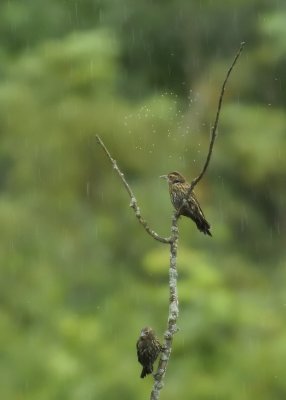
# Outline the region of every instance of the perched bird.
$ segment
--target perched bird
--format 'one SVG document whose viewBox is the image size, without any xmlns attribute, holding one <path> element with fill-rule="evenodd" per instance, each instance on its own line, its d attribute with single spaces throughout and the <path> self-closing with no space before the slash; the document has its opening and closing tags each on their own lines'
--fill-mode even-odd
<svg viewBox="0 0 286 400">
<path fill-rule="evenodd" d="M 140 336 L 136 344 L 138 360 L 143 367 L 140 377 L 143 378 L 148 374 L 151 374 L 153 371 L 153 365 L 162 349 L 160 343 L 156 337 L 154 331 L 149 327 L 144 327 L 141 331 Z"/>
<path fill-rule="evenodd" d="M 186 197 L 190 188 L 190 184 L 186 180 L 180 173 L 176 172 L 172 172 L 167 175 L 163 175 L 160 177 L 168 180 L 169 186 L 169 191 L 172 203 L 176 210 L 179 211 L 180 209 L 180 215 L 182 215 L 191 218 L 195 222 L 198 229 L 205 234 L 212 236 L 210 229 L 210 225 L 207 221 L 193 191 L 189 195 L 187 199 Z"/>
</svg>

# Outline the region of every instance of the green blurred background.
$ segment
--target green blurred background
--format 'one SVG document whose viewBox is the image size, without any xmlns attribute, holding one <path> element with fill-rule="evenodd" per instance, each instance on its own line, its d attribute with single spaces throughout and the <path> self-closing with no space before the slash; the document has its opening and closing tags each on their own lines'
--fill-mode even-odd
<svg viewBox="0 0 286 400">
<path fill-rule="evenodd" d="M 0 292 L 0 376 L 1 400 L 73 400 L 148 399 L 153 379 L 139 380 L 140 369 L 135 352 L 135 342 L 143 325 L 152 325 L 161 338 L 166 326 L 168 303 L 168 247 L 152 240 L 139 225 L 130 209 L 128 196 L 95 139 L 95 134 L 100 134 L 132 185 L 144 215 L 159 234 L 168 237 L 172 210 L 166 184 L 157 177 L 172 170 L 179 170 L 191 180 L 201 169 L 208 147 L 210 127 L 214 119 L 221 83 L 241 41 L 247 44 L 227 87 L 217 140 L 209 171 L 196 190 L 202 207 L 212 226 L 213 239 L 201 235 L 190 220 L 180 220 L 180 242 L 178 259 L 180 307 L 179 332 L 176 336 L 162 399 L 237 400 L 258 398 L 262 400 L 286 399 L 285 361 L 286 357 L 285 226 L 286 64 L 286 1 L 252 0 L 206 1 L 170 0 L 160 1 L 104 0 L 2 0 L 0 6 L 0 248 L 1 271 Z"/>
</svg>

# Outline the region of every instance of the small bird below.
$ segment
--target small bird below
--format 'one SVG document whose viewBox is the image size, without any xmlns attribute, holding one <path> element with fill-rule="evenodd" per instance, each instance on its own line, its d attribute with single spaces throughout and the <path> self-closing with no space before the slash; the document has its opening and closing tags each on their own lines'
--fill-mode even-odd
<svg viewBox="0 0 286 400">
<path fill-rule="evenodd" d="M 140 336 L 136 344 L 138 361 L 143 367 L 140 377 L 143 378 L 148 374 L 151 374 L 153 371 L 153 365 L 162 349 L 161 345 L 154 332 L 152 328 L 148 327 L 144 327 L 141 331 Z"/>
<path fill-rule="evenodd" d="M 167 175 L 159 176 L 167 180 L 169 185 L 169 191 L 171 200 L 174 207 L 178 212 L 179 210 L 181 215 L 191 218 L 195 222 L 198 229 L 200 231 L 207 235 L 212 236 L 210 229 L 210 225 L 207 221 L 196 197 L 193 191 L 189 194 L 188 198 L 186 198 L 191 185 L 187 182 L 185 178 L 178 172 L 172 172 Z"/>
</svg>

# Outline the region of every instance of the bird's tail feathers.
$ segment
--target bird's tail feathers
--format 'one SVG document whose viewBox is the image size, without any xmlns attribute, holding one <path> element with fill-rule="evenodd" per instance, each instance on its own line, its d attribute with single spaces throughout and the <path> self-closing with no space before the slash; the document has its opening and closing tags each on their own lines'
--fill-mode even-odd
<svg viewBox="0 0 286 400">
<path fill-rule="evenodd" d="M 184 209 L 183 215 L 188 217 L 192 219 L 195 222 L 198 229 L 200 231 L 207 235 L 212 236 L 211 232 L 210 231 L 211 226 L 210 225 L 207 221 L 200 209 L 199 212 L 191 212 L 187 209 Z"/>
<path fill-rule="evenodd" d="M 152 373 L 153 371 L 153 367 L 154 366 L 151 365 L 143 367 L 140 377 L 143 378 L 147 375 Z"/>
<path fill-rule="evenodd" d="M 212 236 L 211 232 L 210 231 L 210 225 L 204 217 L 201 216 L 195 220 L 197 226 L 200 231 L 207 235 Z"/>
</svg>

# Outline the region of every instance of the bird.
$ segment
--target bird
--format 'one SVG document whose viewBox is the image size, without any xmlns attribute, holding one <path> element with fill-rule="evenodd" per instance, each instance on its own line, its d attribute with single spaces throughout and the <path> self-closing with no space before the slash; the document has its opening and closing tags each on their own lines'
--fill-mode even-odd
<svg viewBox="0 0 286 400">
<path fill-rule="evenodd" d="M 210 230 L 211 226 L 206 219 L 198 201 L 193 191 L 190 192 L 188 198 L 186 198 L 191 186 L 182 175 L 178 172 L 175 171 L 165 175 L 159 177 L 167 180 L 169 185 L 169 190 L 171 201 L 175 209 L 179 211 L 179 215 L 182 215 L 192 219 L 195 223 L 199 231 L 212 237 Z"/>
<path fill-rule="evenodd" d="M 143 367 L 140 377 L 143 378 L 147 375 L 153 373 L 153 365 L 162 349 L 161 345 L 155 334 L 154 330 L 150 327 L 147 326 L 142 329 L 138 340 L 136 344 L 138 361 Z"/>
</svg>

